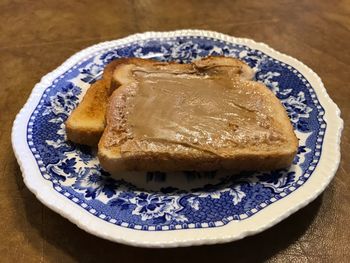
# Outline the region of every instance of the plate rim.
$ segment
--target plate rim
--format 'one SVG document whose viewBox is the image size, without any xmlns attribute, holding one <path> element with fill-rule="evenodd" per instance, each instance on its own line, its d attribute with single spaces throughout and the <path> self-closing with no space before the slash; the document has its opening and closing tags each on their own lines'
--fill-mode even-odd
<svg viewBox="0 0 350 263">
<path fill-rule="evenodd" d="M 34 87 L 27 101 L 14 120 L 11 136 L 13 150 L 20 167 L 25 185 L 45 205 L 89 233 L 113 241 L 134 246 L 151 247 L 173 247 L 220 243 L 228 242 L 240 239 L 244 237 L 258 233 L 276 224 L 311 202 L 324 190 L 336 173 L 340 162 L 340 139 L 343 126 L 343 121 L 340 116 L 340 110 L 329 96 L 320 78 L 314 71 L 298 60 L 273 49 L 264 43 L 256 42 L 250 39 L 235 37 L 213 31 L 188 29 L 174 31 L 137 33 L 120 39 L 102 42 L 86 48 L 73 55 L 57 68 L 44 76 Z M 111 224 L 98 218 L 84 210 L 72 202 L 53 190 L 51 183 L 43 180 L 45 178 L 32 176 L 35 172 L 39 174 L 37 164 L 27 144 L 23 142 L 23 138 L 26 142 L 26 126 L 35 107 L 48 85 L 68 69 L 78 63 L 83 63 L 84 59 L 95 52 L 110 46 L 127 44 L 134 41 L 154 38 L 185 37 L 188 36 L 208 37 L 232 43 L 247 45 L 251 47 L 256 47 L 270 56 L 296 68 L 310 82 L 325 112 L 324 119 L 328 125 L 325 133 L 323 149 L 319 163 L 316 167 L 313 175 L 296 191 L 264 209 L 257 214 L 246 220 L 237 222 L 233 221 L 224 226 L 216 228 L 185 229 L 172 231 L 170 239 L 167 231 L 143 231 L 141 236 L 139 231 Z M 283 208 L 284 204 L 292 206 L 287 209 Z M 329 151 L 325 157 L 325 148 Z M 243 231 L 241 225 L 247 225 Z M 260 225 L 255 223 L 261 219 Z M 59 197 L 59 202 L 54 201 Z M 240 223 L 240 227 L 236 227 Z"/>
</svg>

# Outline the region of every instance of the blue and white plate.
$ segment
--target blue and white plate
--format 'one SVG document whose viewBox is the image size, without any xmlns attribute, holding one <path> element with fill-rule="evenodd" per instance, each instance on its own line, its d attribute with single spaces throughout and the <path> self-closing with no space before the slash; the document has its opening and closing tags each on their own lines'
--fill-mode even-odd
<svg viewBox="0 0 350 263">
<path fill-rule="evenodd" d="M 105 42 L 88 48 L 74 55 L 58 68 L 44 77 L 34 88 L 29 99 L 17 116 L 12 129 L 12 144 L 23 174 L 25 184 L 41 202 L 91 234 L 114 241 L 137 246 L 156 247 L 170 247 L 220 243 L 236 240 L 262 231 L 272 226 L 315 199 L 326 187 L 336 172 L 340 160 L 339 143 L 343 125 L 338 108 L 329 97 L 319 77 L 310 69 L 298 60 L 278 52 L 263 44 L 247 39 L 237 38 L 210 31 L 189 30 L 159 33 L 151 32 L 133 35 L 119 40 Z M 299 139 L 299 151 L 290 169 L 269 172 L 245 174 L 215 178 L 217 173 L 183 173 L 185 179 L 194 181 L 199 178 L 214 178 L 204 186 L 182 189 L 178 187 L 163 187 L 156 191 L 146 190 L 125 180 L 113 178 L 102 170 L 94 152 L 88 148 L 77 147 L 66 140 L 64 121 L 78 104 L 89 85 L 99 78 L 106 64 L 114 59 L 122 57 L 133 57 L 152 58 L 164 61 L 188 62 L 209 55 L 222 55 L 238 58 L 249 64 L 255 71 L 255 79 L 270 88 L 280 100 L 286 109 Z M 163 173 L 146 173 L 143 177 L 150 181 L 166 181 L 167 175 Z"/>
</svg>

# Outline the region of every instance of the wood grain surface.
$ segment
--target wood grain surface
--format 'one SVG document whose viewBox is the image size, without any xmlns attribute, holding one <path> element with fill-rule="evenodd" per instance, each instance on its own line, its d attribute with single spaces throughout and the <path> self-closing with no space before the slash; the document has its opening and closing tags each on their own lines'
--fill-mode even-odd
<svg viewBox="0 0 350 263">
<path fill-rule="evenodd" d="M 350 262 L 350 256 L 350 161 L 350 129 L 348 125 L 350 118 L 350 1 L 273 1 L 249 1 L 245 0 L 229 1 L 182 1 L 178 0 L 108 1 L 23 1 L 1 0 L 0 6 L 0 151 L 0 262 L 185 262 L 189 261 L 214 262 Z M 280 51 L 297 58 L 313 69 L 323 80 L 329 94 L 340 107 L 345 124 L 342 140 L 342 160 L 336 176 L 324 193 L 311 204 L 276 226 L 260 234 L 227 244 L 175 249 L 142 249 L 111 243 L 88 234 L 41 204 L 23 184 L 20 170 L 13 153 L 10 140 L 11 127 L 15 116 L 27 99 L 33 87 L 43 75 L 53 70 L 75 52 L 101 41 L 116 39 L 136 32 L 173 30 L 185 28 L 210 29 L 235 36 L 251 38 L 263 42 Z"/>
</svg>

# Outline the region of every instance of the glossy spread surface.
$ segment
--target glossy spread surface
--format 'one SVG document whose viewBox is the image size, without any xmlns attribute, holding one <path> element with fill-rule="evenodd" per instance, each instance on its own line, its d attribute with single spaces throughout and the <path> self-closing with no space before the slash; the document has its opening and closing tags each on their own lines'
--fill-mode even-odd
<svg viewBox="0 0 350 263">
<path fill-rule="evenodd" d="M 279 144 L 283 139 L 272 118 L 272 110 L 266 101 L 266 96 L 262 96 L 261 89 L 252 86 L 259 84 L 241 79 L 238 74 L 231 74 L 227 76 L 204 74 L 173 74 L 169 72 L 160 72 L 134 71 L 134 77 L 138 80 L 125 91 L 123 102 L 123 128 L 128 141 L 121 145 L 121 152 L 155 151 L 157 147 L 161 150 L 166 146 L 175 152 L 179 145 L 222 156 L 230 155 L 235 147 L 243 148 L 257 145 L 261 146 L 273 143 Z"/>
</svg>

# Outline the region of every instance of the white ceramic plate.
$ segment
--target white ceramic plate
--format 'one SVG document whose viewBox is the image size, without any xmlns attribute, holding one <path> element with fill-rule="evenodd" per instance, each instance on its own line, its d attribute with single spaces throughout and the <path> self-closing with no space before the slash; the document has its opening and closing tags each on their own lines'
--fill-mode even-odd
<svg viewBox="0 0 350 263">
<path fill-rule="evenodd" d="M 339 143 L 343 125 L 338 108 L 329 97 L 319 77 L 310 69 L 298 60 L 278 52 L 263 44 L 247 39 L 237 38 L 210 31 L 190 30 L 168 32 L 149 32 L 99 44 L 83 50 L 70 58 L 61 66 L 47 75 L 35 86 L 29 99 L 17 116 L 12 129 L 12 144 L 27 186 L 41 202 L 90 233 L 109 240 L 137 246 L 156 247 L 172 247 L 229 242 L 260 232 L 274 225 L 312 201 L 323 191 L 335 174 L 340 160 Z M 71 111 L 76 107 L 90 83 L 99 78 L 105 65 L 113 59 L 132 56 L 186 62 L 210 55 L 222 55 L 236 57 L 248 63 L 256 72 L 255 78 L 269 87 L 285 106 L 299 140 L 299 150 L 292 166 L 288 169 L 266 173 L 255 173 L 223 178 L 216 173 L 203 173 L 187 172 L 181 173 L 187 185 L 209 179 L 204 187 L 187 187 L 186 191 L 173 187 L 163 187 L 158 191 L 147 191 L 125 181 L 113 178 L 101 170 L 95 154 L 89 149 L 76 146 L 66 141 L 64 122 Z M 163 173 L 147 173 L 144 177 L 149 184 L 160 181 L 166 184 L 169 176 Z"/>
</svg>

